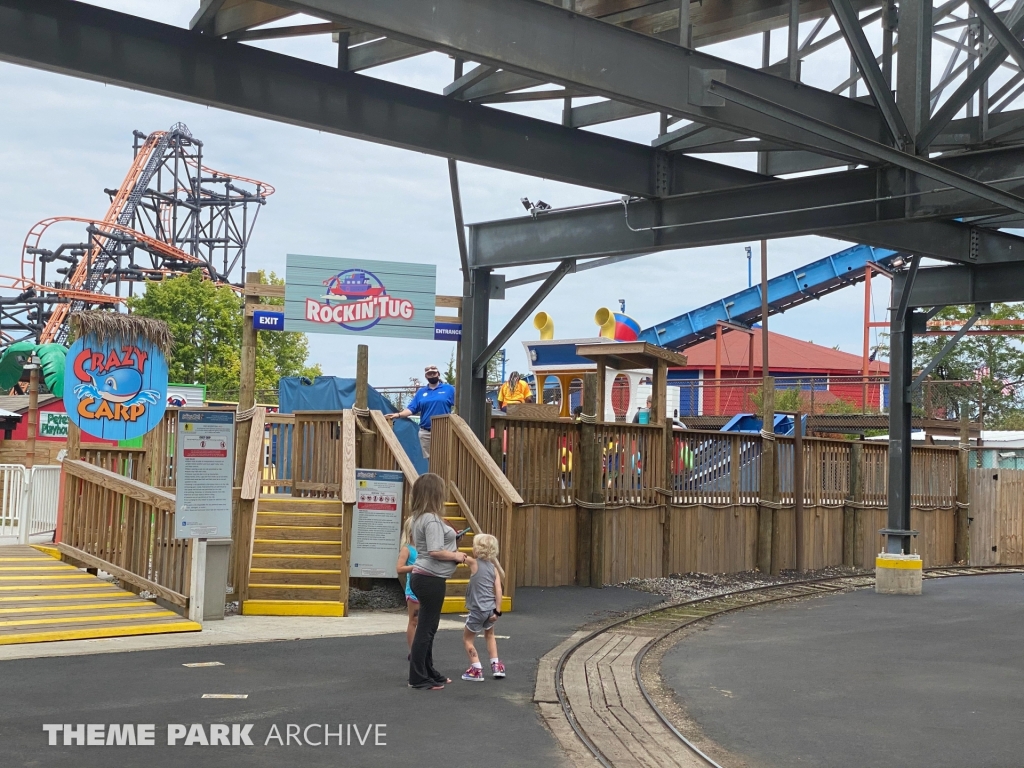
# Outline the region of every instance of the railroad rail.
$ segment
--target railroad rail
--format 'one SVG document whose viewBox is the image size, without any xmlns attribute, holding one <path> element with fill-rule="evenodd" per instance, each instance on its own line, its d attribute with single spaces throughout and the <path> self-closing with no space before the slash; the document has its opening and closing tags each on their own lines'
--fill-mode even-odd
<svg viewBox="0 0 1024 768">
<path fill-rule="evenodd" d="M 536 699 L 556 736 L 570 754 L 591 758 L 605 768 L 626 768 L 673 765 L 689 768 L 723 768 L 684 736 L 658 707 L 644 682 L 641 667 L 647 654 L 680 630 L 736 610 L 782 601 L 873 587 L 874 574 L 854 574 L 844 576 L 815 578 L 739 590 L 655 608 L 614 621 L 590 632 L 579 632 L 545 657 L 539 668 Z M 925 569 L 924 579 L 964 576 L 1024 573 L 1024 566 L 958 566 Z M 571 731 L 555 728 L 550 719 L 554 697 Z M 553 687 L 543 678 L 546 671 L 553 672 Z M 581 754 L 577 744 L 582 743 L 588 752 Z M 575 744 L 566 743 L 570 739 L 579 739 Z"/>
</svg>

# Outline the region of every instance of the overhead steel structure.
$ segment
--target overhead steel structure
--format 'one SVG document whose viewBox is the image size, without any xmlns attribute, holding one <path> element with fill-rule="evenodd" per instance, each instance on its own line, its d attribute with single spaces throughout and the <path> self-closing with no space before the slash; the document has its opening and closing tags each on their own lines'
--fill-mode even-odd
<svg viewBox="0 0 1024 768">
<path fill-rule="evenodd" d="M 622 200 L 470 226 L 463 240 L 457 185 L 453 184 L 464 274 L 462 413 L 479 432 L 484 424 L 484 369 L 488 357 L 563 277 L 589 261 L 702 245 L 815 233 L 918 255 L 897 284 L 893 326 L 889 548 L 910 550 L 909 459 L 910 346 L 920 308 L 1024 298 L 1024 239 L 1004 231 L 1024 221 L 1024 109 L 1016 108 L 1024 86 L 1024 0 L 951 0 L 935 7 L 931 0 L 710 0 L 430 0 L 202 0 L 189 31 L 65 0 L 0 0 L 0 59 L 446 157 L 454 183 L 459 160 L 613 192 Z M 557 265 L 510 324 L 489 339 L 487 317 L 495 269 L 543 262 Z M 437 50 L 456 57 L 455 76 L 441 94 L 358 74 L 363 69 Z M 329 67 L 245 45 L 245 41 L 329 33 L 338 37 L 338 67 Z M 850 77 L 821 89 L 801 81 L 801 62 L 827 46 L 845 46 L 851 61 Z M 582 129 L 644 114 L 661 116 L 649 144 L 626 141 Z M 702 46 L 761 34 L 762 67 L 753 68 L 701 51 Z M 491 105 L 551 99 L 562 106 L 560 123 L 522 116 Z M 705 159 L 717 153 L 757 153 L 757 172 Z M 784 55 L 770 56 L 768 30 L 787 29 Z M 932 76 L 934 46 L 950 54 L 942 74 Z M 921 255 L 953 263 L 918 270 Z M 864 30 L 878 24 L 881 43 L 876 51 Z"/>
</svg>

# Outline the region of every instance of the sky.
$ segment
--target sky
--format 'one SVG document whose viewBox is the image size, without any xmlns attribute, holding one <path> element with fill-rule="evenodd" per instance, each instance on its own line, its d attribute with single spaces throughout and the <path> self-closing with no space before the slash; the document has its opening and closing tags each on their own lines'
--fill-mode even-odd
<svg viewBox="0 0 1024 768">
<path fill-rule="evenodd" d="M 23 238 L 35 221 L 59 214 L 101 218 L 109 203 L 102 189 L 118 187 L 131 161 L 132 130 L 148 133 L 183 121 L 204 144 L 204 156 L 214 168 L 271 183 L 277 189 L 260 213 L 248 254 L 248 268 L 284 273 L 286 254 L 295 253 L 436 264 L 438 294 L 460 294 L 461 277 L 446 160 L 438 158 L 0 62 L 0 234 L 0 273 L 17 275 Z M 603 305 L 617 310 L 620 298 L 641 327 L 647 327 L 747 287 L 746 244 L 754 248 L 754 282 L 759 280 L 757 242 L 661 253 L 565 277 L 539 308 L 554 317 L 556 338 L 595 336 L 594 312 Z M 329 375 L 354 376 L 357 343 L 370 345 L 370 379 L 375 386 L 404 385 L 430 362 L 443 367 L 455 350 L 452 342 L 310 335 L 310 359 Z M 610 193 L 459 163 L 465 222 L 469 223 L 524 215 L 519 198 L 541 199 L 555 207 L 615 199 Z M 863 287 L 847 289 L 769 319 L 769 329 L 860 355 L 862 345 Z M 435 53 L 381 67 L 364 73 L 439 93 L 451 78 L 452 60 Z M 769 241 L 770 277 L 848 247 L 848 243 L 815 236 Z M 92 3 L 185 28 L 198 5 L 198 0 L 117 0 Z M 832 46 L 804 61 L 804 82 L 829 88 L 845 79 L 850 63 L 842 47 Z M 268 48 L 329 65 L 337 58 L 329 36 L 263 43 Z M 646 144 L 657 134 L 656 117 L 643 117 L 595 129 Z M 538 284 L 508 290 L 505 300 L 491 302 L 491 334 L 503 326 Z M 750 65 L 760 65 L 760 40 L 750 38 L 702 49 Z M 537 337 L 529 320 L 506 346 L 509 368 L 528 369 L 521 341 Z M 874 319 L 884 320 L 888 299 L 888 280 L 875 280 Z M 516 112 L 555 119 L 561 104 L 535 103 L 515 108 Z M 84 237 L 79 229 L 56 232 L 50 246 Z M 785 54 L 784 31 L 773 34 L 773 61 Z M 538 270 L 522 268 L 505 271 L 509 280 Z M 751 168 L 751 156 L 729 156 L 732 163 Z M 877 49 L 880 38 L 876 24 L 867 31 Z M 944 66 L 945 59 L 937 55 L 933 67 Z"/>
</svg>

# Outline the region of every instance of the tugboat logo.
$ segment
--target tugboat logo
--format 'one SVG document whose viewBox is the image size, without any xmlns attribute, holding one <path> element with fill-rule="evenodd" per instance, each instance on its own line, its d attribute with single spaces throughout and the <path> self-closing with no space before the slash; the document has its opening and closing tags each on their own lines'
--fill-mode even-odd
<svg viewBox="0 0 1024 768">
<path fill-rule="evenodd" d="M 327 292 L 318 299 L 306 298 L 305 320 L 326 324 L 335 323 L 349 331 L 360 332 L 375 327 L 382 319 L 389 318 L 407 321 L 412 320 L 415 312 L 411 300 L 394 298 L 388 295 L 383 283 L 374 273 L 361 269 L 350 269 L 341 272 L 322 282 Z"/>
</svg>

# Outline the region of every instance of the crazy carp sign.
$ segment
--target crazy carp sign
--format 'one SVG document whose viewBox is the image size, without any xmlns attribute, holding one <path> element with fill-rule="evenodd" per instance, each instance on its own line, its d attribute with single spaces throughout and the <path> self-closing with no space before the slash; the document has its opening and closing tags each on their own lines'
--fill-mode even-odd
<svg viewBox="0 0 1024 768">
<path fill-rule="evenodd" d="M 423 339 L 434 339 L 436 271 L 435 265 L 376 261 L 361 259 L 320 257 L 288 254 L 287 258 L 285 298 L 285 331 Z"/>
<path fill-rule="evenodd" d="M 142 436 L 158 425 L 163 417 L 166 407 L 168 372 L 165 356 L 151 343 L 141 339 L 129 340 L 117 339 L 100 342 L 93 334 L 75 341 L 68 352 L 65 371 L 64 404 L 69 418 L 84 432 L 95 437 L 110 440 L 127 440 Z"/>
</svg>

